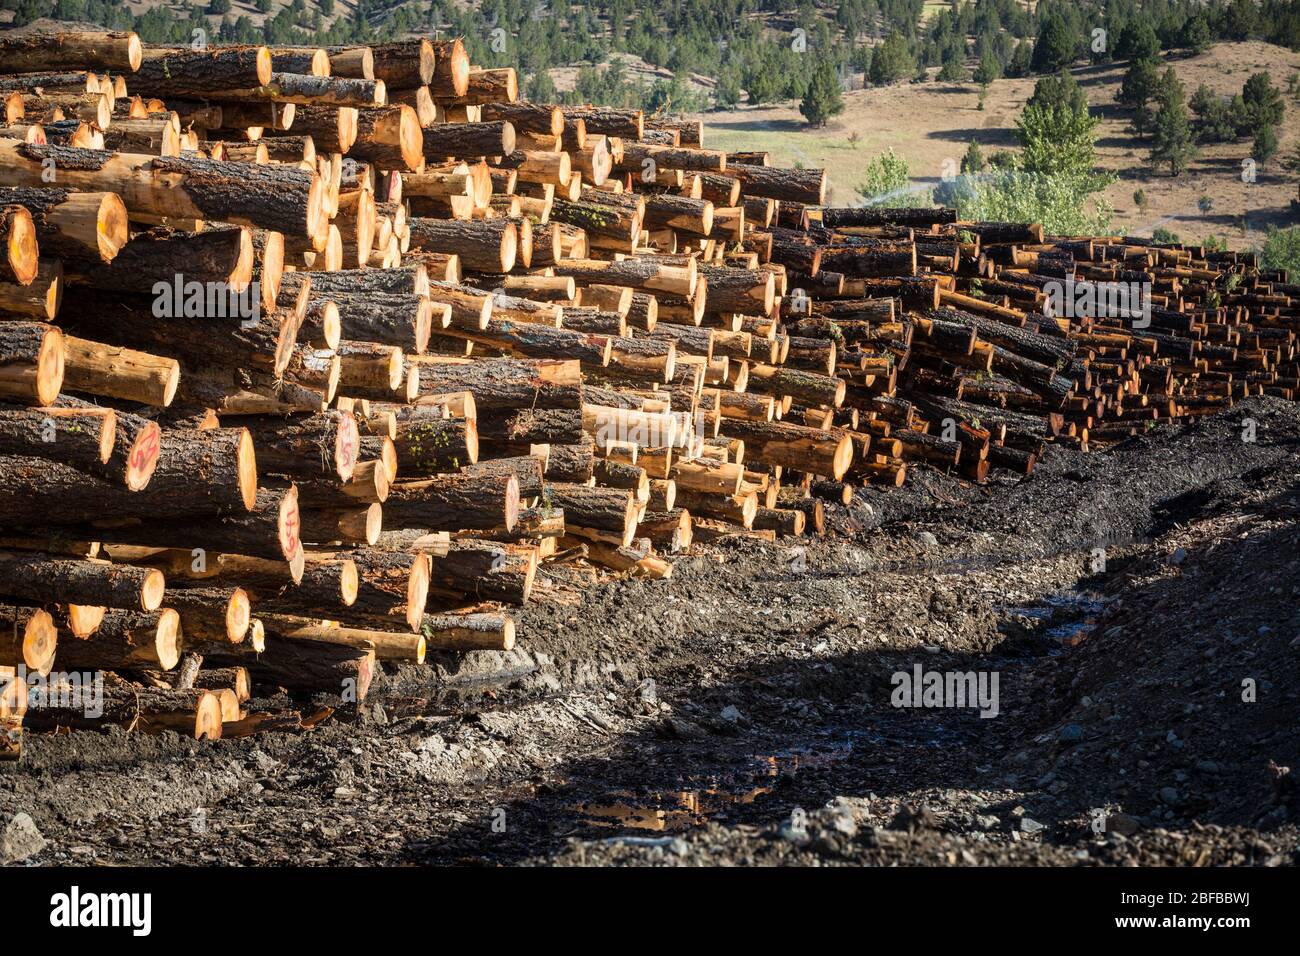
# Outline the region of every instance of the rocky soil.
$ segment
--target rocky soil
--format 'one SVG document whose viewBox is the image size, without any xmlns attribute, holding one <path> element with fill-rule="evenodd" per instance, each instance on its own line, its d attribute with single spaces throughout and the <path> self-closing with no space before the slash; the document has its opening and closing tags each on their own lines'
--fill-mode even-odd
<svg viewBox="0 0 1300 956">
<path fill-rule="evenodd" d="M 343 707 L 315 730 L 209 743 L 115 732 L 27 736 L 22 764 L 0 769 L 0 856 L 29 864 L 916 865 L 1276 865 L 1300 862 L 1300 737 L 1300 405 L 1258 399 L 1184 429 L 1159 429 L 1100 454 L 1054 449 L 1030 479 L 976 486 L 919 469 L 904 490 L 871 493 L 831 517 L 837 533 L 818 540 L 720 543 L 680 559 L 669 582 L 616 581 L 580 566 L 553 566 L 523 615 L 516 651 L 442 656 L 424 667 L 390 665 L 361 708 Z M 983 706 L 900 706 L 899 681 L 920 671 L 983 680 Z M 1242 418 L 1256 421 L 1255 442 L 1243 441 Z"/>
</svg>

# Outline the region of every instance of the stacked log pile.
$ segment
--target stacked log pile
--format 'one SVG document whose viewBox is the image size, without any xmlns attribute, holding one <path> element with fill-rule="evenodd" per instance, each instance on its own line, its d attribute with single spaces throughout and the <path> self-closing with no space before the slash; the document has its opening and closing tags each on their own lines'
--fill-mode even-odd
<svg viewBox="0 0 1300 956">
<path fill-rule="evenodd" d="M 622 573 L 662 579 L 692 542 L 742 534 L 767 539 L 823 532 L 825 502 L 846 503 L 863 483 L 897 486 L 918 463 L 983 481 L 993 467 L 1029 475 L 1048 442 L 1109 442 L 1154 422 L 1185 420 L 1259 392 L 1297 397 L 1296 288 L 1243 254 L 1164 246 L 1127 238 L 1046 238 L 1035 224 L 959 223 L 950 209 L 826 208 L 823 171 L 774 168 L 766 155 L 709 150 L 700 123 L 614 109 L 522 103 L 512 69 L 472 69 L 459 41 L 412 40 L 361 49 L 143 49 L 129 33 L 0 38 L 8 124 L 0 129 L 0 228 L 8 239 L 0 274 L 0 548 L 8 677 L 108 671 L 102 712 L 92 719 L 58 702 L 0 704 L 9 727 L 114 723 L 214 737 L 313 724 L 323 716 L 248 705 L 276 692 L 362 700 L 380 660 L 423 661 L 427 652 L 511 648 L 514 608 L 530 600 L 546 563 L 579 559 Z M 1052 283 L 1135 282 L 1152 288 L 1149 324 L 1095 310 L 1053 315 Z"/>
</svg>

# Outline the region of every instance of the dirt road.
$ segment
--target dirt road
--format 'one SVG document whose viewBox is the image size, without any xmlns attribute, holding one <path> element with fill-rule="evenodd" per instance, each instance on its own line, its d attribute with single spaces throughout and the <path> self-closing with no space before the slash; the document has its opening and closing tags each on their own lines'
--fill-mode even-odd
<svg viewBox="0 0 1300 956">
<path fill-rule="evenodd" d="M 1109 453 L 1084 455 L 1054 448 L 1031 479 L 974 486 L 919 469 L 903 491 L 874 493 L 832 517 L 839 534 L 800 543 L 719 545 L 678 561 L 670 582 L 610 582 L 576 567 L 553 567 L 522 619 L 516 651 L 442 658 L 425 667 L 389 667 L 360 710 L 346 708 L 313 732 L 208 743 L 124 734 L 29 735 L 24 762 L 0 775 L 0 821 L 28 812 L 45 842 L 28 863 L 579 864 L 1281 864 L 1298 862 L 1300 748 L 1300 406 L 1255 399 L 1227 414 L 1178 431 L 1156 430 Z M 971 700 L 902 692 L 903 678 L 970 674 Z M 1241 420 L 1255 419 L 1255 442 L 1243 441 Z"/>
</svg>

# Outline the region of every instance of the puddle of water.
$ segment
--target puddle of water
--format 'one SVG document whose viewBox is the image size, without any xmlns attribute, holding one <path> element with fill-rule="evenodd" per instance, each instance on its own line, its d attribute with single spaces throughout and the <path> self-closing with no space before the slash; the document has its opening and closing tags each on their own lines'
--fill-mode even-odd
<svg viewBox="0 0 1300 956">
<path fill-rule="evenodd" d="M 1020 616 L 1042 621 L 1061 621 L 1044 629 L 1040 634 L 1045 640 L 1064 646 L 1076 646 L 1087 639 L 1106 605 L 1105 601 L 1089 594 L 1057 593 L 1045 596 L 1033 605 L 1025 606 L 1002 605 L 995 608 L 999 613 L 1008 616 Z"/>
<path fill-rule="evenodd" d="M 572 807 L 585 824 L 601 827 L 622 828 L 660 832 L 681 830 L 702 825 L 728 807 L 750 804 L 773 791 L 778 779 L 794 776 L 803 770 L 831 765 L 848 757 L 853 751 L 853 744 L 847 743 L 819 751 L 801 750 L 754 756 L 746 769 L 718 774 L 699 786 L 637 794 L 625 791 L 612 792 L 606 801 L 581 803 Z"/>
</svg>

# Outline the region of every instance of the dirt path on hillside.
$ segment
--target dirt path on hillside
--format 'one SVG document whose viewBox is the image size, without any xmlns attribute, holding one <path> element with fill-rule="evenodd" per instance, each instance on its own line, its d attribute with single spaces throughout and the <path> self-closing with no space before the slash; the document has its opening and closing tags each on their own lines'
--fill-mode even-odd
<svg viewBox="0 0 1300 956">
<path fill-rule="evenodd" d="M 1300 703 L 1300 406 L 1256 399 L 1223 416 L 1177 431 L 1158 430 L 1103 455 L 1053 449 L 1030 480 L 975 487 L 921 469 L 901 492 L 874 493 L 831 517 L 841 534 L 814 541 L 720 545 L 679 560 L 670 582 L 607 581 L 580 567 L 551 568 L 522 619 L 516 651 L 441 657 L 425 667 L 389 667 L 365 703 L 308 733 L 206 743 L 118 732 L 28 736 L 24 761 L 0 775 L 0 814 L 30 813 L 47 844 L 31 863 L 473 863 L 1296 863 L 1300 799 L 1287 768 L 1300 765 L 1295 727 Z M 984 707 L 895 707 L 895 674 L 970 673 L 998 692 Z M 1241 441 L 1240 419 L 1257 419 L 1257 442 Z"/>
</svg>

